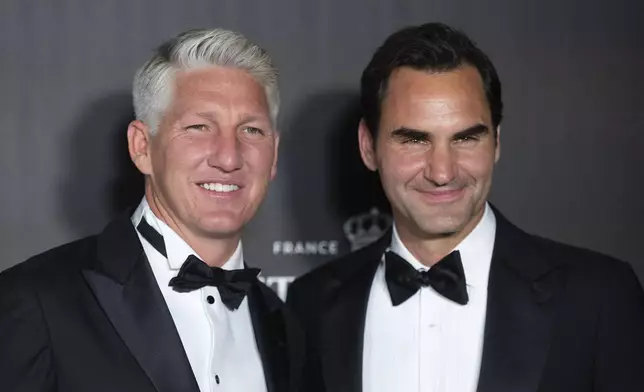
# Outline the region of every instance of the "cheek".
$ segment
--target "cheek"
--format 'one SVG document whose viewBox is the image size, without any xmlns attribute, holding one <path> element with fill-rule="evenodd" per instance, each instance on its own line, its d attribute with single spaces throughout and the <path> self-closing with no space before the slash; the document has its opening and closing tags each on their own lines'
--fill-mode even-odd
<svg viewBox="0 0 644 392">
<path fill-rule="evenodd" d="M 478 150 L 480 151 L 468 151 L 460 153 L 457 161 L 457 165 L 461 172 L 478 180 L 484 180 L 489 178 L 493 172 L 494 162 L 494 153 L 492 152 Z"/>
<path fill-rule="evenodd" d="M 383 181 L 392 185 L 397 184 L 404 184 L 412 180 L 422 173 L 426 163 L 425 155 L 409 151 L 407 152 L 399 152 L 387 154 L 383 154 L 379 164 L 379 170 L 383 179 Z"/>
<path fill-rule="evenodd" d="M 255 173 L 260 176 L 268 176 L 271 171 L 275 156 L 275 150 L 273 144 L 266 143 L 261 145 L 248 145 L 243 147 L 243 152 L 244 160 L 253 173 Z"/>
<path fill-rule="evenodd" d="M 203 144 L 195 143 L 187 143 L 174 143 L 168 146 L 164 153 L 163 159 L 165 160 L 165 166 L 168 171 L 180 171 L 197 167 L 201 162 L 207 159 L 208 153 Z"/>
</svg>

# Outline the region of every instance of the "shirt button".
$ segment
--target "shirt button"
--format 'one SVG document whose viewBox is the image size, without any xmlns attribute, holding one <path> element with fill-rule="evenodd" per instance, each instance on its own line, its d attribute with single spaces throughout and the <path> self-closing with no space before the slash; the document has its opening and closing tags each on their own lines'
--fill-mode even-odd
<svg viewBox="0 0 644 392">
<path fill-rule="evenodd" d="M 220 379 L 218 375 L 215 375 L 215 380 L 217 384 L 220 384 Z"/>
<path fill-rule="evenodd" d="M 210 295 L 208 295 L 206 299 L 209 304 L 213 304 L 215 301 L 214 297 Z"/>
</svg>

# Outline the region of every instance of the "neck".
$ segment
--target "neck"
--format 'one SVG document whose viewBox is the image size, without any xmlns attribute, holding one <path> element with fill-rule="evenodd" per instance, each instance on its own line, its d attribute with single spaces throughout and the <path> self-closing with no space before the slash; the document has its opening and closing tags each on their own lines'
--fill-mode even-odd
<svg viewBox="0 0 644 392">
<path fill-rule="evenodd" d="M 446 256 L 470 234 L 478 224 L 482 218 L 485 210 L 484 206 L 479 213 L 475 216 L 460 230 L 454 233 L 442 234 L 430 234 L 424 233 L 418 228 L 410 228 L 405 225 L 396 225 L 396 230 L 401 241 L 413 256 L 424 265 L 430 267 L 434 265 Z M 396 223 L 401 221 L 395 218 Z"/>
<path fill-rule="evenodd" d="M 239 233 L 230 236 L 222 237 L 216 237 L 201 235 L 190 230 L 177 219 L 164 204 L 148 186 L 146 186 L 146 198 L 151 210 L 155 216 L 166 224 L 190 246 L 205 263 L 212 267 L 222 267 L 230 258 L 238 247 L 241 237 Z"/>
</svg>

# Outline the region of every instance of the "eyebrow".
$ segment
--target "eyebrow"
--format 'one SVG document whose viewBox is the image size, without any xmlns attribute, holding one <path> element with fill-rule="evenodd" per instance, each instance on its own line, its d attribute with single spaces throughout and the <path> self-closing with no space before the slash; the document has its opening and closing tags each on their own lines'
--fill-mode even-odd
<svg viewBox="0 0 644 392">
<path fill-rule="evenodd" d="M 203 118 L 212 122 L 216 122 L 216 118 L 215 117 L 212 113 L 208 112 L 198 112 L 193 114 L 195 115 L 195 116 Z"/>
<path fill-rule="evenodd" d="M 254 122 L 270 122 L 270 118 L 260 115 L 253 114 L 249 113 L 243 113 L 240 118 L 239 124 L 246 124 Z M 197 112 L 193 114 L 198 117 L 202 118 L 213 123 L 218 123 L 218 119 L 213 113 L 209 112 Z"/>
<path fill-rule="evenodd" d="M 425 131 L 405 127 L 401 127 L 393 131 L 391 134 L 392 137 L 402 139 L 415 139 L 424 140 L 428 139 L 430 133 Z"/>
<path fill-rule="evenodd" d="M 241 116 L 241 120 L 240 122 L 241 124 L 245 124 L 257 121 L 262 122 L 262 121 L 266 121 L 270 122 L 270 121 L 269 117 L 263 115 L 259 115 L 248 113 L 246 113 Z"/>
<path fill-rule="evenodd" d="M 475 136 L 481 136 L 485 134 L 489 133 L 489 129 L 486 125 L 482 124 L 477 124 L 467 128 L 454 134 L 453 137 L 454 140 Z"/>
<path fill-rule="evenodd" d="M 391 132 L 392 138 L 427 140 L 431 137 L 432 133 L 422 130 L 405 127 L 401 127 Z M 459 131 L 452 135 L 452 139 L 456 140 L 469 137 L 482 135 L 489 132 L 489 128 L 483 124 L 477 124 L 460 131 Z"/>
</svg>

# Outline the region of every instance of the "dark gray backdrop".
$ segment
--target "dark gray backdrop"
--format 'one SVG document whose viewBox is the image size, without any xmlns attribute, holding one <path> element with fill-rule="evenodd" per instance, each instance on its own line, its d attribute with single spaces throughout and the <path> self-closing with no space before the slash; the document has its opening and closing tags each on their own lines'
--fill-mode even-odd
<svg viewBox="0 0 644 392">
<path fill-rule="evenodd" d="M 644 244 L 639 223 L 644 217 L 642 170 L 644 166 L 644 31 L 642 6 L 638 0 L 457 1 L 453 0 L 190 0 L 66 1 L 3 0 L 0 4 L 0 165 L 2 184 L 0 195 L 0 270 L 63 242 L 97 232 L 115 212 L 140 197 L 139 179 L 133 173 L 125 151 L 125 127 L 132 114 L 129 89 L 134 71 L 160 42 L 187 28 L 218 26 L 238 30 L 270 51 L 281 71 L 283 102 L 280 123 L 283 132 L 278 176 L 261 211 L 247 232 L 244 251 L 250 263 L 261 266 L 273 285 L 282 295 L 289 279 L 351 248 L 343 227 L 346 221 L 349 234 L 356 234 L 356 221 L 369 229 L 387 224 L 381 197 L 357 159 L 355 131 L 358 117 L 356 104 L 359 76 L 375 48 L 393 31 L 406 25 L 439 20 L 467 31 L 493 59 L 502 78 L 507 114 L 502 127 L 502 156 L 496 175 L 492 200 L 511 220 L 531 232 L 600 251 L 628 260 L 644 278 Z M 381 213 L 369 213 L 375 205 Z"/>
</svg>

